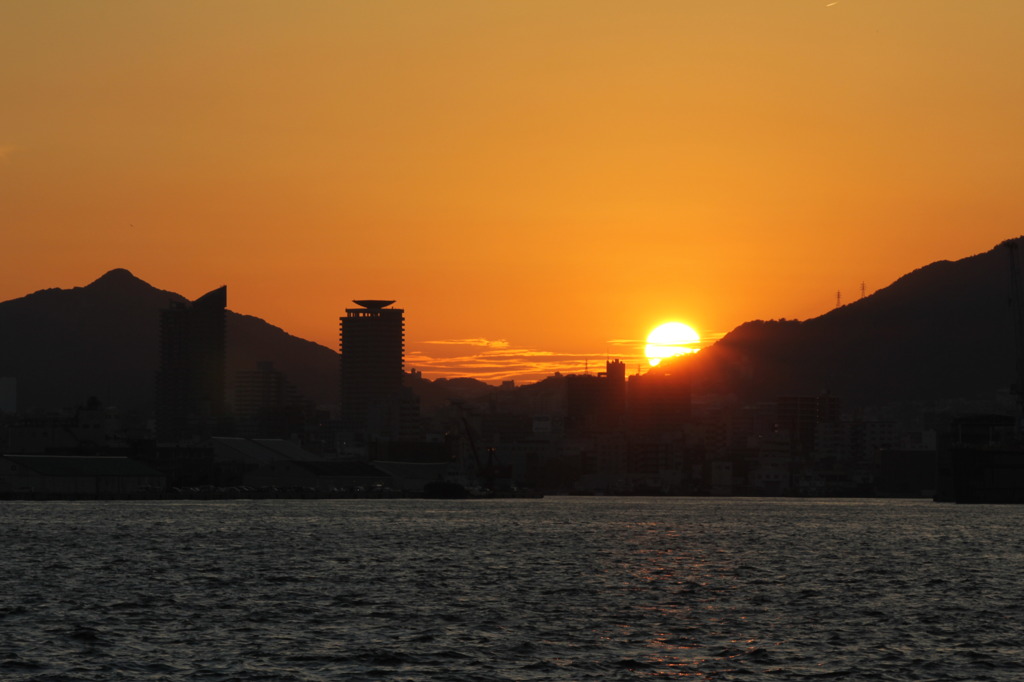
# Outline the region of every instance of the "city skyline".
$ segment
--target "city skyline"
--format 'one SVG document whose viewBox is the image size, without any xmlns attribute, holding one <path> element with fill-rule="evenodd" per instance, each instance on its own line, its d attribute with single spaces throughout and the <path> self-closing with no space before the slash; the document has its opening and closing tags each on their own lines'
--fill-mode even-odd
<svg viewBox="0 0 1024 682">
<path fill-rule="evenodd" d="M 490 381 L 584 369 L 613 356 L 641 365 L 643 338 L 662 321 L 689 323 L 708 341 L 750 319 L 809 318 L 869 293 L 928 263 L 967 257 L 1021 233 L 1024 200 L 1016 186 L 1024 172 L 1024 93 L 1015 67 L 1024 57 L 1015 29 L 1024 19 L 1024 8 L 1014 3 L 758 2 L 523 3 L 332 3 L 307 0 L 284 7 L 246 3 L 24 3 L 0 9 L 0 80 L 6 103 L 0 140 L 0 193 L 9 265 L 0 301 L 45 288 L 82 286 L 117 266 L 191 299 L 218 285 L 231 284 L 233 309 L 259 317 L 298 336 L 335 349 L 334 320 L 350 299 L 368 295 L 395 298 L 408 310 L 407 366 L 447 376 L 474 375 Z"/>
<path fill-rule="evenodd" d="M 595 374 L 605 362 L 612 359 L 624 361 L 630 374 L 642 374 L 652 367 L 650 347 L 653 339 L 648 338 L 616 339 L 606 341 L 606 353 L 561 353 L 537 349 L 515 347 L 503 338 L 494 340 L 482 338 L 448 339 L 403 342 L 407 347 L 403 355 L 405 372 L 417 372 L 430 379 L 467 377 L 494 384 L 512 380 L 518 383 L 531 383 L 558 374 Z M 669 349 L 680 348 L 685 352 L 709 347 L 731 330 L 702 336 L 696 343 L 658 341 L 656 345 L 663 345 Z M 839 307 L 873 294 L 862 289 L 854 296 L 841 300 L 833 300 L 831 307 L 807 319 L 817 318 Z M 95 279 L 102 280 L 119 272 L 131 278 L 136 275 L 126 268 L 117 268 Z M 234 312 L 277 326 L 272 320 L 266 320 L 250 311 L 230 309 Z M 334 352 L 339 350 L 336 337 L 334 343 L 321 343 L 314 339 L 306 339 Z M 183 295 L 172 286 L 166 289 L 155 287 L 175 296 Z M 443 349 L 454 348 L 456 353 L 428 352 L 439 347 Z M 78 289 L 96 282 L 86 281 L 66 288 Z M 913 268 L 896 279 L 901 279 L 922 268 Z M 741 322 L 738 327 L 744 323 L 771 318 L 759 317 Z M 336 335 L 338 318 L 336 313 L 332 320 Z M 351 303 L 362 305 L 363 299 L 351 299 Z M 962 259 L 968 259 L 982 254 L 969 254 Z M 676 321 L 661 326 L 678 326 Z M 282 329 L 288 334 L 298 336 L 288 329 Z"/>
</svg>

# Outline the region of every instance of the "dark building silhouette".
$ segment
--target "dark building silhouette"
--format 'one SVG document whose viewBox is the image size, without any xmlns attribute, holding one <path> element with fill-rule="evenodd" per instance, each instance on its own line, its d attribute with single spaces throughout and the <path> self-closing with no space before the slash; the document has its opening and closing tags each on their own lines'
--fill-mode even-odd
<svg viewBox="0 0 1024 682">
<path fill-rule="evenodd" d="M 680 370 L 661 371 L 630 377 L 628 384 L 628 412 L 630 427 L 638 431 L 676 431 L 689 419 L 691 411 L 691 385 L 688 377 Z"/>
<path fill-rule="evenodd" d="M 174 302 L 160 313 L 160 364 L 157 377 L 157 436 L 159 440 L 170 441 L 209 437 L 224 431 L 226 414 L 225 375 L 226 341 L 225 326 L 226 286 L 210 292 L 192 302 Z"/>
<path fill-rule="evenodd" d="M 625 364 L 617 359 L 606 362 L 606 371 L 593 375 L 571 375 L 566 377 L 566 428 L 571 431 L 590 430 L 610 430 L 618 427 L 625 412 L 626 392 Z"/>
<path fill-rule="evenodd" d="M 313 415 L 313 407 L 270 361 L 262 361 L 253 369 L 237 371 L 234 376 L 232 413 L 234 418 L 234 431 L 236 436 L 247 438 L 287 438 L 301 433 Z"/>
<path fill-rule="evenodd" d="M 818 424 L 839 422 L 840 404 L 838 399 L 828 394 L 815 396 L 783 396 L 778 398 L 777 403 L 776 429 L 789 433 L 795 452 L 805 454 L 815 450 Z"/>
<path fill-rule="evenodd" d="M 357 308 L 346 309 L 346 315 L 340 319 L 340 366 L 341 423 L 343 431 L 357 439 L 395 439 L 411 435 L 416 429 L 418 406 L 413 396 L 403 388 L 404 334 L 404 310 L 390 307 L 395 301 L 381 300 L 356 300 Z"/>
</svg>

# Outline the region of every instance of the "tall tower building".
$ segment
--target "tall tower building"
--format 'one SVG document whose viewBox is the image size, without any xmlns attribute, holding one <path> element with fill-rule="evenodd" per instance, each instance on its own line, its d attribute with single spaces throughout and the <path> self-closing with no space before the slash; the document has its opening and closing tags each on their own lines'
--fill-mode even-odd
<svg viewBox="0 0 1024 682">
<path fill-rule="evenodd" d="M 222 431 L 226 414 L 225 375 L 226 343 L 225 322 L 226 286 L 210 292 L 192 302 L 174 302 L 160 313 L 160 363 L 157 379 L 157 434 L 159 439 L 169 441 L 217 435 Z"/>
<path fill-rule="evenodd" d="M 237 436 L 249 438 L 288 438 L 303 431 L 308 418 L 312 413 L 312 406 L 270 361 L 262 361 L 253 369 L 237 371 L 234 377 L 232 413 L 234 418 L 234 431 Z"/>
<path fill-rule="evenodd" d="M 346 309 L 346 315 L 340 319 L 341 394 L 341 422 L 344 431 L 367 438 L 398 437 L 402 431 L 404 336 L 404 310 L 390 307 L 395 301 L 381 300 L 356 300 L 357 308 Z"/>
<path fill-rule="evenodd" d="M 620 426 L 626 408 L 625 395 L 626 384 L 625 377 L 625 364 L 619 360 L 608 360 L 606 364 L 606 371 L 593 375 L 570 375 L 566 377 L 566 425 L 569 430 L 576 431 L 614 430 Z"/>
</svg>

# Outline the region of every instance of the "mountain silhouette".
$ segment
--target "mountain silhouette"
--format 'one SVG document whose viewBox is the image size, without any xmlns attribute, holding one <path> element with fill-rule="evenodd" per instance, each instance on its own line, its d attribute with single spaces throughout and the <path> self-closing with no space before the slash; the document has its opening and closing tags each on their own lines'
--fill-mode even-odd
<svg viewBox="0 0 1024 682">
<path fill-rule="evenodd" d="M 114 269 L 85 287 L 42 290 L 21 298 L 0 303 L 0 376 L 17 378 L 19 410 L 70 407 L 82 404 L 89 396 L 96 396 L 104 403 L 128 410 L 151 411 L 155 397 L 154 383 L 159 360 L 159 313 L 173 301 L 186 301 L 180 294 L 157 289 L 123 269 Z M 255 368 L 259 361 L 270 360 L 303 395 L 317 404 L 333 404 L 337 399 L 338 356 L 335 351 L 291 335 L 258 318 L 227 311 L 227 370 L 229 387 L 235 371 Z"/>
<path fill-rule="evenodd" d="M 891 285 L 857 301 L 805 321 L 786 320 L 752 321 L 739 326 L 712 346 L 682 361 L 699 391 L 733 393 L 746 400 L 770 400 L 781 395 L 813 395 L 828 391 L 854 406 L 912 401 L 987 399 L 1006 393 L 1015 379 L 1015 347 L 1010 306 L 1010 251 L 1000 245 L 987 252 L 955 261 L 939 261 L 905 275 Z"/>
<path fill-rule="evenodd" d="M 732 393 L 744 400 L 771 400 L 782 395 L 813 395 L 828 391 L 850 405 L 959 399 L 988 399 L 1006 392 L 1015 379 L 1015 345 L 1009 301 L 1010 285 L 1009 250 L 998 246 L 987 252 L 955 261 L 940 261 L 914 271 L 871 295 L 809 320 L 758 320 L 744 323 L 702 352 L 659 365 L 653 372 L 684 370 L 698 392 Z M 153 407 L 158 358 L 160 311 L 183 296 L 153 287 L 123 269 L 114 269 L 85 287 L 44 290 L 0 304 L 0 377 L 16 377 L 20 410 L 76 406 L 95 395 L 105 404 L 147 412 Z M 295 337 L 258 318 L 227 311 L 228 385 L 237 370 L 254 369 L 259 362 L 270 360 L 305 397 L 320 405 L 335 405 L 338 393 L 338 354 L 332 349 Z M 453 396 L 469 400 L 498 395 L 497 389 L 471 380 L 409 380 L 409 384 L 423 399 L 426 410 L 439 407 Z"/>
</svg>

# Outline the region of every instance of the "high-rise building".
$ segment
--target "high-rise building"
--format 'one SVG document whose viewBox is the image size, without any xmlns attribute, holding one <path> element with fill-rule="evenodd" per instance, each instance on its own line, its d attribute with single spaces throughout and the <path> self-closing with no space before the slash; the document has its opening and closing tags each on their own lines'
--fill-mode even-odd
<svg viewBox="0 0 1024 682">
<path fill-rule="evenodd" d="M 814 396 L 782 396 L 777 399 L 776 429 L 789 433 L 794 451 L 806 454 L 815 450 L 817 429 L 820 424 L 838 423 L 840 419 L 840 404 L 837 398 L 828 394 Z"/>
<path fill-rule="evenodd" d="M 621 360 L 608 360 L 606 364 L 606 371 L 593 375 L 570 375 L 566 377 L 566 426 L 570 431 L 593 430 L 613 430 L 621 426 L 621 421 L 625 412 L 625 392 L 626 388 L 625 365 Z"/>
<path fill-rule="evenodd" d="M 17 383 L 15 378 L 11 377 L 0 377 L 0 413 L 13 414 L 17 412 Z"/>
<path fill-rule="evenodd" d="M 157 435 L 160 440 L 171 441 L 222 435 L 226 413 L 225 376 L 226 344 L 226 286 L 210 292 L 192 302 L 173 302 L 160 313 L 160 365 L 157 378 Z"/>
<path fill-rule="evenodd" d="M 390 307 L 395 301 L 383 300 L 356 300 L 357 308 L 348 308 L 344 317 L 340 318 L 341 386 L 341 423 L 344 431 L 366 438 L 396 438 L 403 434 L 403 397 L 404 310 Z"/>
<path fill-rule="evenodd" d="M 258 363 L 255 369 L 241 370 L 234 373 L 232 411 L 234 419 L 234 431 L 236 436 L 248 438 L 288 438 L 302 431 L 307 420 L 313 413 L 312 405 L 300 396 L 298 391 L 270 361 L 263 361 Z"/>
<path fill-rule="evenodd" d="M 689 418 L 692 400 L 690 378 L 685 372 L 676 370 L 667 370 L 659 366 L 656 371 L 630 377 L 627 386 L 627 409 L 631 427 L 637 431 L 659 432 L 678 431 Z"/>
</svg>

